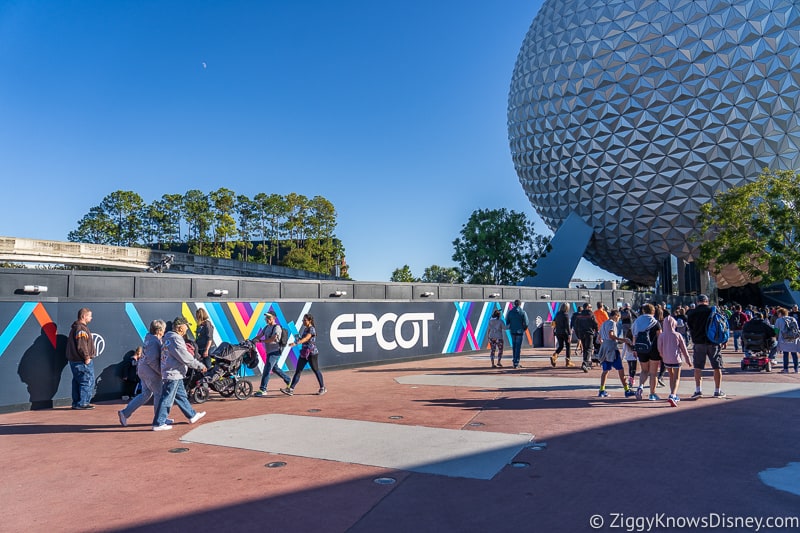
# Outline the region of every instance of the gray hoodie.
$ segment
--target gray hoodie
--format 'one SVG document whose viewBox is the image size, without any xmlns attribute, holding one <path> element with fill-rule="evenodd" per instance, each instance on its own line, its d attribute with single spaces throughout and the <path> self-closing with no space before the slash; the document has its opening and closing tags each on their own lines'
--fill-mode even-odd
<svg viewBox="0 0 800 533">
<path fill-rule="evenodd" d="M 143 347 L 142 357 L 137 367 L 137 372 L 140 377 L 150 383 L 154 380 L 161 381 L 161 369 L 160 371 L 162 342 L 158 337 L 150 333 L 145 336 Z"/>
<path fill-rule="evenodd" d="M 161 359 L 161 374 L 163 380 L 180 380 L 186 377 L 187 366 L 201 371 L 204 367 L 203 364 L 192 356 L 187 349 L 184 339 L 177 332 L 171 331 L 164 335 L 162 340 Z"/>
</svg>

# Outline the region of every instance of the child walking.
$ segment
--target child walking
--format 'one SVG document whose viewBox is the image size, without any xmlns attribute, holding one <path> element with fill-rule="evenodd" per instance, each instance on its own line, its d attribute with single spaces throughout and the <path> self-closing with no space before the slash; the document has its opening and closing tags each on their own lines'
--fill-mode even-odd
<svg viewBox="0 0 800 533">
<path fill-rule="evenodd" d="M 670 388 L 670 393 L 668 397 L 669 404 L 673 407 L 677 407 L 680 400 L 678 393 L 681 366 L 684 362 L 691 367 L 691 364 L 683 335 L 677 331 L 677 321 L 671 316 L 667 316 L 663 321 L 663 333 L 657 338 L 658 349 L 660 354 L 669 374 Z"/>
<path fill-rule="evenodd" d="M 501 312 L 499 309 L 495 309 L 492 314 L 491 318 L 488 325 L 487 332 L 489 338 L 491 350 L 490 352 L 491 368 L 502 367 L 501 360 L 503 355 L 504 341 L 503 337 L 506 327 L 501 318 Z M 495 353 L 497 350 L 497 364 L 495 364 Z"/>
<path fill-rule="evenodd" d="M 600 389 L 597 397 L 608 397 L 608 393 L 605 389 L 608 373 L 613 369 L 617 370 L 620 381 L 622 384 L 625 392 L 625 396 L 629 397 L 634 395 L 625 379 L 621 355 L 618 346 L 618 342 L 624 342 L 626 340 L 617 336 L 617 321 L 619 318 L 619 310 L 612 310 L 608 319 L 601 325 L 599 333 L 601 344 L 598 354 L 598 358 L 602 366 L 602 373 L 600 379 Z"/>
<path fill-rule="evenodd" d="M 633 349 L 633 337 L 630 328 L 627 328 L 624 333 L 621 351 L 622 358 L 627 362 L 628 370 L 628 384 L 630 388 L 633 388 L 637 372 L 638 360 L 635 352 Z"/>
</svg>

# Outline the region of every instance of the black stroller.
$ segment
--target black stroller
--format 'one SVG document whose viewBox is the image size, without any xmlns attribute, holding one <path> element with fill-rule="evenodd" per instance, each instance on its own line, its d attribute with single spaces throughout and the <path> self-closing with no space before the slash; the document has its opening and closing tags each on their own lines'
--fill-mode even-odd
<svg viewBox="0 0 800 533">
<path fill-rule="evenodd" d="M 195 403 L 202 403 L 208 400 L 211 391 L 215 391 L 223 397 L 234 397 L 240 400 L 244 400 L 250 397 L 253 391 L 252 383 L 237 374 L 243 363 L 249 368 L 255 368 L 258 363 L 258 354 L 254 343 L 246 339 L 242 344 L 234 345 L 224 342 L 210 354 L 214 359 L 214 366 L 205 373 L 190 369 L 184 382 L 189 399 Z"/>
</svg>

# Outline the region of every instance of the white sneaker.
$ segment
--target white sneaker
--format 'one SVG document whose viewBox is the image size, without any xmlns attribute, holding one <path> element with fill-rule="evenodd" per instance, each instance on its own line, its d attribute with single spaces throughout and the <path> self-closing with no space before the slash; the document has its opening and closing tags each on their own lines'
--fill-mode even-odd
<svg viewBox="0 0 800 533">
<path fill-rule="evenodd" d="M 173 425 L 174 423 L 174 419 L 168 418 L 165 420 L 165 424 L 168 425 Z"/>
<path fill-rule="evenodd" d="M 197 412 L 194 416 L 189 419 L 189 423 L 192 424 L 196 423 L 198 421 L 206 415 L 206 412 Z"/>
<path fill-rule="evenodd" d="M 153 426 L 153 431 L 161 431 L 170 430 L 174 428 L 170 425 L 165 424 L 158 426 Z"/>
<path fill-rule="evenodd" d="M 120 410 L 119 412 L 118 410 L 118 415 L 120 423 L 123 427 L 127 427 L 128 423 L 127 422 L 127 418 L 124 414 L 122 410 Z"/>
</svg>

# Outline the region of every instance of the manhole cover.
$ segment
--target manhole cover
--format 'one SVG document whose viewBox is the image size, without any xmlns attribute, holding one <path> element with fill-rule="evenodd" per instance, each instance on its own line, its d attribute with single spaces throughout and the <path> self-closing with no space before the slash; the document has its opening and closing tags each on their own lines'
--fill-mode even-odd
<svg viewBox="0 0 800 533">
<path fill-rule="evenodd" d="M 169 453 L 181 453 L 188 452 L 189 450 L 189 448 L 174 448 L 169 450 Z"/>
<path fill-rule="evenodd" d="M 526 462 L 512 462 L 511 461 L 510 466 L 514 468 L 526 468 L 530 466 L 530 464 Z"/>
<path fill-rule="evenodd" d="M 388 485 L 393 484 L 397 481 L 396 480 L 395 478 L 387 477 L 381 477 L 373 479 L 374 483 L 381 485 Z"/>
<path fill-rule="evenodd" d="M 404 418 L 403 416 L 399 415 L 394 415 L 387 417 L 392 420 L 399 420 Z"/>
<path fill-rule="evenodd" d="M 286 466 L 287 463 L 282 461 L 277 461 L 275 462 L 271 462 L 264 465 L 268 468 L 278 468 Z"/>
</svg>

